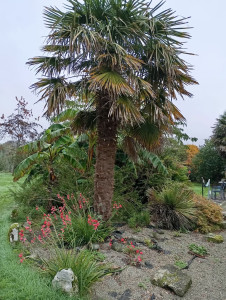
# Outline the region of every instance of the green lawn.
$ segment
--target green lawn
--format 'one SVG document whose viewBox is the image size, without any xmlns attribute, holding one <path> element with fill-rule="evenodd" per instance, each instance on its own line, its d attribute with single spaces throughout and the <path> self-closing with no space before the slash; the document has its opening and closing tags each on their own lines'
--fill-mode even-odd
<svg viewBox="0 0 226 300">
<path fill-rule="evenodd" d="M 0 299 L 3 300 L 50 300 L 60 300 L 72 299 L 67 296 L 55 291 L 51 287 L 51 278 L 46 277 L 31 265 L 25 262 L 20 265 L 18 256 L 19 250 L 17 249 L 13 249 L 9 243 L 7 237 L 8 230 L 11 223 L 9 217 L 14 204 L 9 192 L 9 187 L 16 189 L 17 185 L 12 182 L 12 174 L 0 173 L 0 229 L 1 227 L 0 234 Z"/>
<path fill-rule="evenodd" d="M 201 183 L 196 183 L 192 182 L 191 185 L 191 187 L 196 194 L 201 195 L 202 195 L 202 187 Z M 204 197 L 208 197 L 208 187 L 204 187 L 203 190 L 204 194 L 203 192 Z"/>
</svg>

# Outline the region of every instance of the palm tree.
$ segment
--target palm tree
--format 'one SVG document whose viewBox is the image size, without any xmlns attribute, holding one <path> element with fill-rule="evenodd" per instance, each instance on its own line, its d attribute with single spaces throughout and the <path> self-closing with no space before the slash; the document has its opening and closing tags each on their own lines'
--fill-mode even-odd
<svg viewBox="0 0 226 300">
<path fill-rule="evenodd" d="M 153 7 L 151 2 L 132 0 L 85 0 L 81 3 L 76 0 L 69 0 L 64 12 L 54 7 L 46 8 L 44 12 L 45 23 L 50 30 L 46 45 L 42 48 L 46 55 L 30 59 L 29 64 L 35 67 L 37 73 L 41 73 L 44 77 L 32 85 L 40 96 L 40 100 L 46 100 L 46 114 L 50 115 L 61 111 L 67 99 L 72 99 L 82 104 L 83 111 L 78 114 L 86 116 L 95 116 L 97 135 L 94 204 L 95 211 L 106 220 L 111 217 L 111 204 L 114 186 L 114 169 L 115 157 L 119 132 L 124 131 L 128 134 L 129 148 L 136 148 L 137 144 L 150 150 L 153 141 L 152 132 L 168 130 L 169 123 L 173 124 L 174 120 L 183 120 L 183 117 L 170 100 L 180 96 L 192 96 L 186 89 L 186 85 L 197 83 L 190 75 L 190 66 L 179 56 L 185 53 L 183 49 L 183 40 L 190 37 L 186 30 L 187 19 L 176 17 L 170 8 L 159 12 L 163 1 Z"/>
</svg>

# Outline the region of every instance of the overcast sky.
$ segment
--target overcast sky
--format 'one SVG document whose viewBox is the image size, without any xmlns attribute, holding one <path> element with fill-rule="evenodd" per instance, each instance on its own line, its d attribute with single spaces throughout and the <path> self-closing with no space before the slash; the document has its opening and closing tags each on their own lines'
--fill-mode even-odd
<svg viewBox="0 0 226 300">
<path fill-rule="evenodd" d="M 211 134 L 213 126 L 216 120 L 226 109 L 225 91 L 226 83 L 226 57 L 225 22 L 226 0 L 220 0 L 214 1 L 206 0 L 166 0 L 164 8 L 172 8 L 180 16 L 191 17 L 188 24 L 193 28 L 189 31 L 192 37 L 188 42 L 186 46 L 188 51 L 197 54 L 196 56 L 190 56 L 185 59 L 194 66 L 192 74 L 199 83 L 199 85 L 188 88 L 195 96 L 191 99 L 179 100 L 175 103 L 187 119 L 187 128 L 184 129 L 190 136 L 198 138 L 198 145 L 203 144 L 204 139 L 208 139 Z M 40 49 L 48 32 L 43 23 L 43 19 L 42 15 L 44 6 L 54 5 L 60 7 L 67 1 L 61 0 L 26 0 L 14 1 L 2 1 L 1 5 L 0 32 L 2 37 L 0 51 L 0 64 L 1 68 L 0 75 L 0 116 L 4 113 L 6 116 L 12 113 L 15 106 L 15 96 L 23 96 L 29 103 L 29 107 L 33 109 L 34 114 L 37 116 L 43 114 L 44 103 L 34 104 L 38 99 L 28 87 L 37 80 L 34 72 L 25 65 L 29 58 L 36 56 L 41 54 Z M 153 5 L 159 1 L 153 0 Z M 46 125 L 44 119 L 42 122 Z"/>
</svg>

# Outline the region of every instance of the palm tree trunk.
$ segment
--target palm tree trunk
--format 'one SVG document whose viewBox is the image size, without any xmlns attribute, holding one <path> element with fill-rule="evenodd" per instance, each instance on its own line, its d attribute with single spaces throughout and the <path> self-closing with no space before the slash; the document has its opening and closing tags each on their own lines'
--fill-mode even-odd
<svg viewBox="0 0 226 300">
<path fill-rule="evenodd" d="M 94 209 L 97 214 L 102 216 L 104 220 L 108 220 L 111 215 L 111 204 L 113 196 L 114 184 L 114 172 L 115 158 L 117 146 L 117 123 L 109 114 L 110 105 L 109 98 L 105 96 L 103 96 L 98 99 L 97 110 L 97 131 L 98 135 L 97 139 L 96 158 L 95 172 L 94 187 Z"/>
</svg>

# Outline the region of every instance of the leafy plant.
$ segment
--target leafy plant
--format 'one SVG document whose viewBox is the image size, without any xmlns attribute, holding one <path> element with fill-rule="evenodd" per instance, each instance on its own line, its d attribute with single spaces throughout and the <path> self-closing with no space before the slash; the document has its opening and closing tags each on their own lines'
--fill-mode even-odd
<svg viewBox="0 0 226 300">
<path fill-rule="evenodd" d="M 144 227 L 149 225 L 150 223 L 150 212 L 148 211 L 140 211 L 142 212 L 138 212 L 133 215 L 128 219 L 128 223 L 129 227 L 133 228 L 140 227 Z"/>
<path fill-rule="evenodd" d="M 173 264 L 179 268 L 179 269 L 183 269 L 188 266 L 187 262 L 186 262 L 179 260 L 177 261 Z"/>
<path fill-rule="evenodd" d="M 189 247 L 189 249 L 192 253 L 200 255 L 200 256 L 204 256 L 208 254 L 207 249 L 205 247 L 196 245 L 197 244 L 190 244 Z"/>
<path fill-rule="evenodd" d="M 149 200 L 151 213 L 155 222 L 162 228 L 179 230 L 181 228 L 189 229 L 193 228 L 195 222 L 196 214 L 196 208 L 194 203 L 192 200 L 193 192 L 188 188 L 184 185 L 180 183 L 175 182 L 170 185 L 163 188 L 161 192 L 157 194 L 154 190 L 148 190 Z"/>
<path fill-rule="evenodd" d="M 147 240 L 144 240 L 145 245 L 151 249 L 154 247 L 154 243 L 149 239 L 145 239 Z"/>
</svg>

